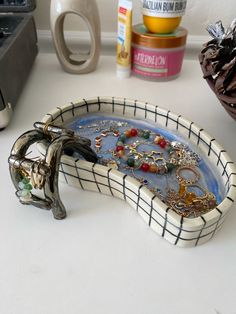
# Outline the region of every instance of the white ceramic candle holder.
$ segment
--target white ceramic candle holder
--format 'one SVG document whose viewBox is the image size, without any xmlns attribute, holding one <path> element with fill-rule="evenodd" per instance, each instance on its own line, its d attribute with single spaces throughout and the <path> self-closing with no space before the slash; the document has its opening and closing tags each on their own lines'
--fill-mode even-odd
<svg viewBox="0 0 236 314">
<path fill-rule="evenodd" d="M 82 74 L 91 72 L 95 70 L 97 65 L 100 53 L 101 39 L 100 20 L 97 5 L 95 0 L 51 0 L 50 18 L 52 35 L 54 44 L 58 59 L 63 69 L 69 73 L 78 74 Z M 91 44 L 89 53 L 80 53 L 76 55 L 72 53 L 66 44 L 64 36 L 64 23 L 65 17 L 70 14 L 74 14 L 83 19 L 89 31 L 91 39 Z"/>
</svg>

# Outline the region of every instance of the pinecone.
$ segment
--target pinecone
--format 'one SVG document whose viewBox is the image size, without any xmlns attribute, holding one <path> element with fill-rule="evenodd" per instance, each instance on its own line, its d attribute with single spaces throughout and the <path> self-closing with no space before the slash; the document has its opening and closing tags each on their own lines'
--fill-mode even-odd
<svg viewBox="0 0 236 314">
<path fill-rule="evenodd" d="M 200 62 L 203 70 L 204 78 L 212 77 L 216 94 L 221 95 L 232 97 L 236 97 L 236 18 L 231 24 L 229 28 L 225 31 L 221 21 L 219 21 L 214 25 L 209 25 L 207 29 L 213 39 L 205 44 L 204 48 L 201 52 L 200 57 Z"/>
</svg>

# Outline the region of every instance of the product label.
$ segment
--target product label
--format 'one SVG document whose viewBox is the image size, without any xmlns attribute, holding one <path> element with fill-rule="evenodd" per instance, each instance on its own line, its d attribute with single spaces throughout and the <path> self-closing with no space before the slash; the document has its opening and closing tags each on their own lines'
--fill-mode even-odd
<svg viewBox="0 0 236 314">
<path fill-rule="evenodd" d="M 124 45 L 126 33 L 126 27 L 124 23 L 125 22 L 118 21 L 118 40 L 119 44 Z"/>
<path fill-rule="evenodd" d="M 154 67 L 159 69 L 161 68 L 166 70 L 167 66 L 167 55 L 161 55 L 145 53 L 144 53 L 140 51 L 134 55 L 134 63 L 140 65 L 144 67 L 152 68 Z"/>
<path fill-rule="evenodd" d="M 120 0 L 119 2 L 118 15 L 118 23 L 117 50 L 117 63 L 122 66 L 129 66 L 131 62 L 131 37 L 132 17 L 132 13 L 131 8 L 132 2 L 130 1 L 124 0 Z"/>
<path fill-rule="evenodd" d="M 132 47 L 132 71 L 135 73 L 144 77 L 161 78 L 174 76 L 179 74 L 182 64 L 184 53 L 184 49 L 180 49 L 175 51 L 165 51 L 161 52 L 160 50 L 155 52 L 156 51 L 149 51 L 136 47 Z"/>
<path fill-rule="evenodd" d="M 142 11 L 143 15 L 157 17 L 170 17 L 168 18 L 174 17 L 178 17 L 184 15 L 186 7 L 187 1 L 188 0 L 174 0 L 176 1 L 170 0 L 141 0 L 142 6 Z"/>
</svg>

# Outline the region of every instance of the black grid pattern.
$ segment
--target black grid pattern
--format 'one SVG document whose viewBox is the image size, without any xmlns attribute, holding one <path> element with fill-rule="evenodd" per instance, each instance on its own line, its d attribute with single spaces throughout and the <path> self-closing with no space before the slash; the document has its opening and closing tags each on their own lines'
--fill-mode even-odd
<svg viewBox="0 0 236 314">
<path fill-rule="evenodd" d="M 127 187 L 126 182 L 127 175 L 123 175 L 122 180 L 118 181 L 113 173 L 115 171 L 106 167 L 107 175 L 103 177 L 93 165 L 90 170 L 81 168 L 79 160 L 73 161 L 71 164 L 62 162 L 63 166 L 61 171 L 70 185 L 70 177 L 77 178 L 79 187 L 84 188 L 95 182 L 98 192 L 101 192 L 101 187 L 104 186 L 108 187 L 109 195 L 117 195 L 122 199 L 127 200 L 143 217 L 147 217 L 147 223 L 163 237 L 178 246 L 193 246 L 204 242 L 211 238 L 221 226 L 227 213 L 235 198 L 236 190 L 236 171 L 232 161 L 226 159 L 225 150 L 219 148 L 214 138 L 211 138 L 204 130 L 199 128 L 192 122 L 186 120 L 180 115 L 176 115 L 171 112 L 147 103 L 112 97 L 113 98 L 98 98 L 100 97 L 80 101 L 62 109 L 60 108 L 50 113 L 44 118 L 43 122 L 52 122 L 56 124 L 63 124 L 64 119 L 62 115 L 70 113 L 72 117 L 80 115 L 85 109 L 88 114 L 91 108 L 96 106 L 97 111 L 106 112 L 110 106 L 113 114 L 126 115 L 126 108 L 133 109 L 133 113 L 132 117 L 142 118 L 143 119 L 153 117 L 153 121 L 157 122 L 163 126 L 168 126 L 170 121 L 175 125 L 180 134 L 189 138 L 193 143 L 207 151 L 209 158 L 212 154 L 217 161 L 215 166 L 222 175 L 222 179 L 225 184 L 226 196 L 224 200 L 214 211 L 215 215 L 209 219 L 207 214 L 197 218 L 197 226 L 191 226 L 191 219 L 178 216 L 169 208 L 163 202 L 161 206 L 155 196 L 149 197 L 145 192 L 146 187 L 143 187 L 137 184 L 137 193 Z M 92 172 L 94 180 L 93 181 L 80 176 L 80 170 Z M 102 182 L 96 180 L 97 176 L 105 178 Z M 103 167 L 104 174 L 104 166 L 97 165 L 96 168 Z M 76 168 L 76 172 L 72 172 L 72 168 Z M 145 204 L 145 209 L 139 204 Z M 90 112 L 95 112 L 94 107 Z M 111 184 L 116 183 L 116 188 Z M 125 191 L 129 191 L 128 195 Z"/>
<path fill-rule="evenodd" d="M 165 208 L 165 213 L 158 210 L 158 205 L 156 202 L 157 197 L 155 196 L 150 197 L 145 195 L 144 189 L 148 189 L 142 185 L 138 186 L 137 192 L 130 188 L 126 185 L 125 189 L 130 193 L 126 195 L 125 200 L 129 200 L 137 211 L 141 213 L 146 213 L 148 224 L 155 229 L 155 224 L 162 228 L 162 237 L 165 237 L 165 233 L 167 233 L 173 237 L 173 243 L 178 244 L 179 240 L 186 241 L 194 241 L 196 246 L 200 240 L 213 235 L 221 225 L 224 219 L 222 212 L 220 213 L 220 217 L 213 223 L 207 225 L 206 221 L 202 216 L 201 218 L 204 223 L 202 228 L 193 230 L 185 229 L 184 222 L 184 218 L 180 216 L 180 225 L 175 224 L 168 220 L 168 213 L 171 209 L 168 207 Z M 61 162 L 63 166 L 60 171 L 64 177 L 67 177 L 67 181 L 70 185 L 70 178 L 77 179 L 79 186 L 87 184 L 87 187 L 89 183 L 94 184 L 95 181 L 90 179 L 82 178 L 80 171 L 84 172 L 85 171 L 100 179 L 98 183 L 96 180 L 97 191 L 100 192 L 102 187 L 104 186 L 109 188 L 110 193 L 106 194 L 113 196 L 115 191 L 119 193 L 119 198 L 124 199 L 123 191 L 124 187 L 124 177 L 119 181 L 114 170 L 97 164 L 97 172 L 94 168 L 94 164 L 91 164 L 90 169 L 86 169 L 81 165 L 81 161 L 77 160 L 75 164 Z M 108 172 L 109 172 L 109 180 L 107 180 L 108 175 L 102 175 L 99 171 L 100 166 Z M 139 204 L 144 203 L 149 210 L 148 211 L 142 206 Z M 77 175 L 78 176 L 72 175 L 75 166 Z M 175 232 L 168 229 L 167 224 L 175 230 Z M 189 235 L 186 237 L 181 236 L 182 232 Z M 158 218 L 153 217 L 153 213 L 155 213 Z M 69 169 L 73 167 L 73 171 Z M 143 193 L 139 192 L 143 189 Z M 165 223 L 162 225 L 161 221 Z"/>
</svg>

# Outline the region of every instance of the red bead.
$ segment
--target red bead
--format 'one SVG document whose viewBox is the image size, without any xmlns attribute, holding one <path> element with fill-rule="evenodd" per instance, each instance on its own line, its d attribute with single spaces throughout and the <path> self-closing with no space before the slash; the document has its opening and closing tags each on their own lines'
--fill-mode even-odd
<svg viewBox="0 0 236 314">
<path fill-rule="evenodd" d="M 131 132 L 131 136 L 134 137 L 138 135 L 138 130 L 134 128 L 132 128 L 130 132 Z"/>
<path fill-rule="evenodd" d="M 150 167 L 149 164 L 145 163 L 143 163 L 140 168 L 142 171 L 147 172 L 148 172 Z"/>
<path fill-rule="evenodd" d="M 165 148 L 167 143 L 164 139 L 159 142 L 159 145 L 161 148 Z"/>
<path fill-rule="evenodd" d="M 118 152 L 124 150 L 124 146 L 116 146 L 116 151 Z"/>
</svg>

